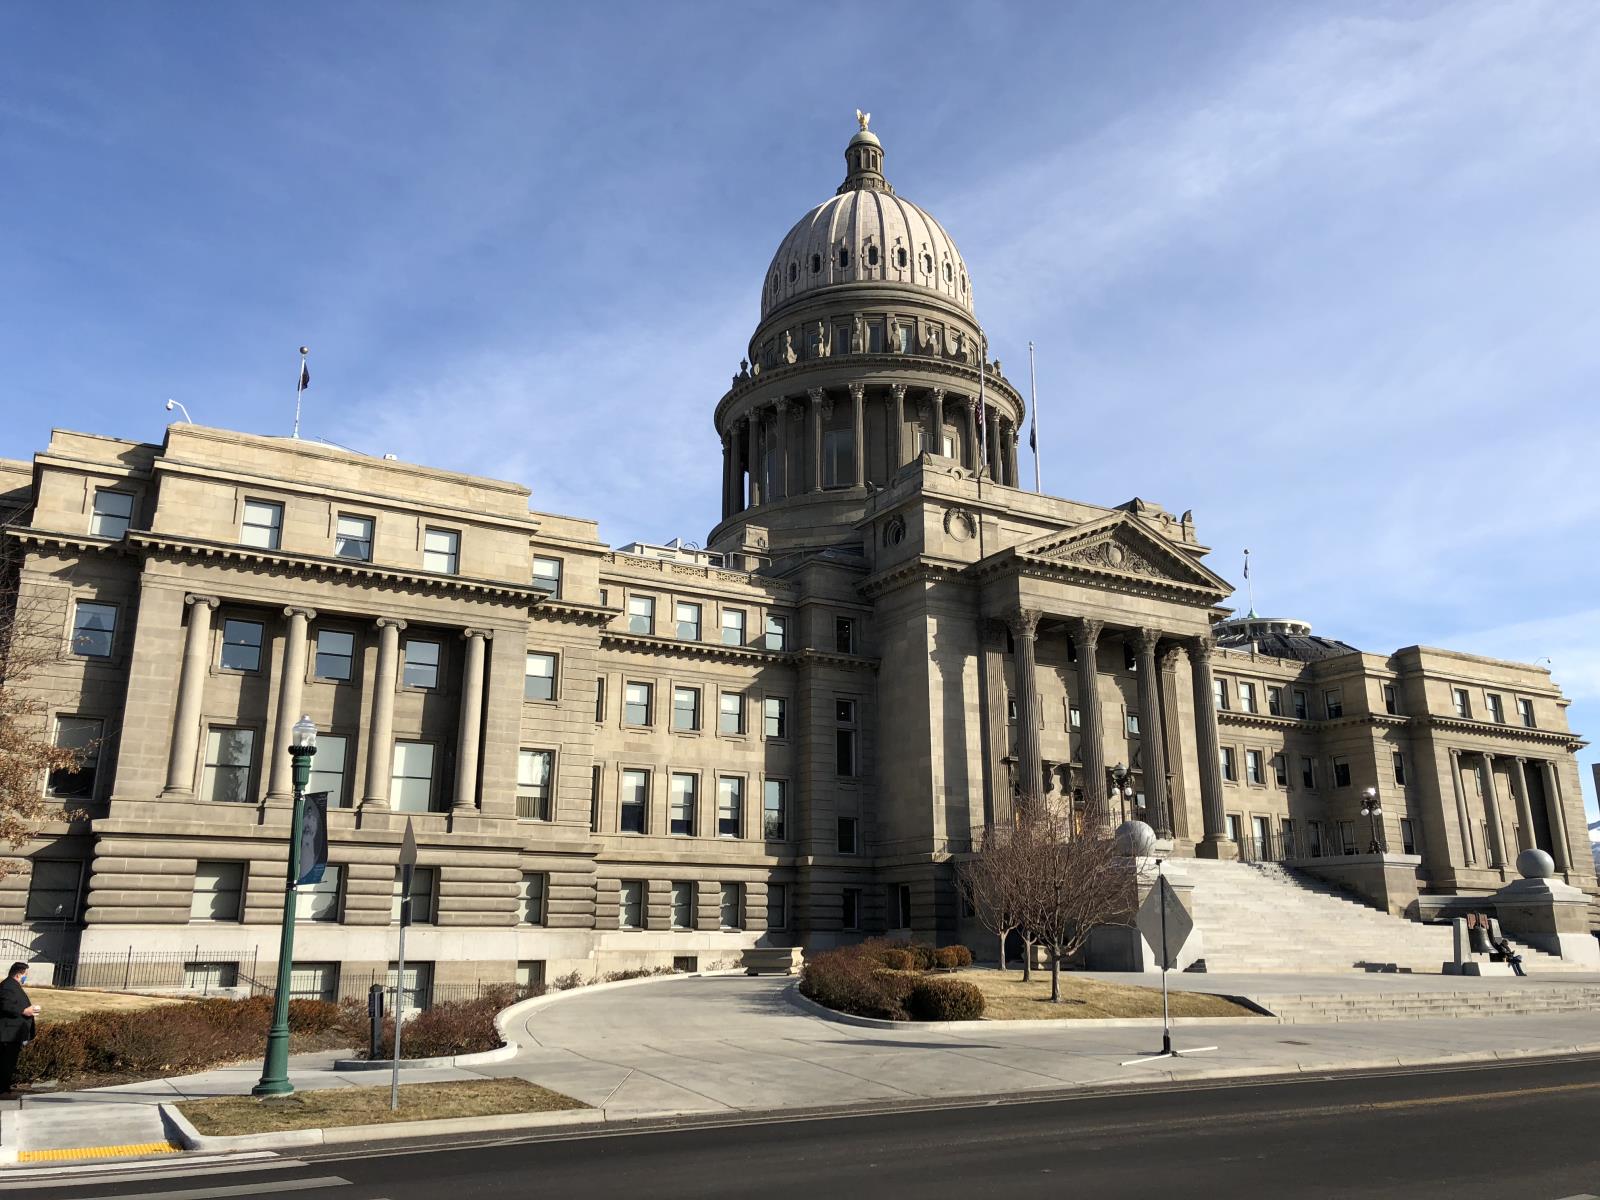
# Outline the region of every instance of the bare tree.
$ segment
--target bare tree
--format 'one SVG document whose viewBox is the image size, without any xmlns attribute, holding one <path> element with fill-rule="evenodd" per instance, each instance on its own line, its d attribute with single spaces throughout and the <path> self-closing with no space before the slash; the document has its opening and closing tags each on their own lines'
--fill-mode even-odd
<svg viewBox="0 0 1600 1200">
<path fill-rule="evenodd" d="M 992 828 L 985 833 L 977 855 L 957 865 L 957 886 L 983 926 L 997 937 L 999 969 L 1006 970 L 1006 940 L 1018 926 L 1021 919 L 1008 830 Z"/>
</svg>

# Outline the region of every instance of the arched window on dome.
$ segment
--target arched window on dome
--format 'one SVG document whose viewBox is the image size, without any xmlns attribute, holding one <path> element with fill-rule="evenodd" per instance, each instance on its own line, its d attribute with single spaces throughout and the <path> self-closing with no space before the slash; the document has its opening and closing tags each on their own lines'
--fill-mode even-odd
<svg viewBox="0 0 1600 1200">
<path fill-rule="evenodd" d="M 962 294 L 965 295 L 967 290 L 967 281 L 964 270 L 960 274 L 960 289 Z"/>
<path fill-rule="evenodd" d="M 908 255 L 905 247 L 898 247 L 896 250 L 896 264 L 901 269 L 905 269 L 908 264 Z"/>
<path fill-rule="evenodd" d="M 922 270 L 924 274 L 932 274 L 934 267 L 932 255 L 924 252 L 921 259 Z"/>
<path fill-rule="evenodd" d="M 879 263 L 879 251 L 877 245 L 870 245 L 867 250 L 868 264 L 869 267 L 877 267 Z"/>
<path fill-rule="evenodd" d="M 948 283 L 952 282 L 953 276 L 952 266 L 947 260 L 944 264 L 943 271 L 945 282 Z"/>
<path fill-rule="evenodd" d="M 841 247 L 839 251 L 839 265 L 841 269 L 848 269 L 850 254 L 848 247 Z"/>
<path fill-rule="evenodd" d="M 774 269 L 770 282 L 770 291 L 774 296 L 779 292 L 780 280 L 778 272 Z"/>
<path fill-rule="evenodd" d="M 798 275 L 798 264 L 792 261 L 789 265 L 788 274 L 789 281 L 792 285 L 797 279 Z"/>
<path fill-rule="evenodd" d="M 810 262 L 810 269 L 813 274 L 819 273 L 821 269 L 821 255 L 813 252 Z"/>
</svg>

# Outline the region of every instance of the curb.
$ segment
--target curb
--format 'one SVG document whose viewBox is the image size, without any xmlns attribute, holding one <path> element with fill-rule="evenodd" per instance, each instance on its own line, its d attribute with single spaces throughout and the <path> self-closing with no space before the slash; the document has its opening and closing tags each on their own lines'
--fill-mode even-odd
<svg viewBox="0 0 1600 1200">
<path fill-rule="evenodd" d="M 174 1104 L 163 1102 L 158 1107 L 171 1132 L 172 1140 L 186 1151 L 224 1151 L 298 1148 L 457 1133 L 513 1131 L 606 1122 L 603 1111 L 589 1108 L 535 1113 L 517 1113 L 492 1116 L 452 1118 L 315 1129 L 294 1130 L 230 1136 L 201 1135 Z"/>
</svg>

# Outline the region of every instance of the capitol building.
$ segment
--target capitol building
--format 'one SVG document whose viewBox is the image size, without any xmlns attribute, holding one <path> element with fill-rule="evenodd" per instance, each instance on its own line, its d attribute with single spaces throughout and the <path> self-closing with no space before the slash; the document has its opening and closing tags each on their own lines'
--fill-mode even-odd
<svg viewBox="0 0 1600 1200">
<path fill-rule="evenodd" d="M 845 146 L 843 182 L 788 230 L 759 278 L 759 317 L 728 389 L 706 405 L 721 454 L 721 508 L 702 548 L 607 543 L 595 522 L 539 512 L 527 487 L 288 439 L 175 423 L 159 445 L 60 429 L 31 462 L 0 462 L 5 555 L 59 653 L 29 681 L 59 742 L 91 747 L 84 769 L 40 782 L 74 812 L 28 844 L 26 869 L 0 879 L 8 935 L 78 969 L 136 954 L 171 963 L 176 986 L 229 987 L 273 978 L 292 798 L 288 727 L 304 712 L 320 729 L 311 788 L 329 793 L 330 869 L 297 897 L 296 994 L 348 996 L 391 970 L 399 904 L 396 856 L 408 820 L 420 847 L 408 952 L 411 989 L 736 962 L 750 946 L 822 947 L 878 933 L 990 947 L 957 895 L 953 867 L 1029 801 L 1094 820 L 1146 819 L 1176 861 L 1193 861 L 1195 886 L 1270 862 L 1363 899 L 1398 927 L 1441 916 L 1512 881 L 1521 850 L 1544 849 L 1561 884 L 1597 894 L 1566 700 L 1543 668 L 1430 648 L 1356 649 L 1298 620 L 1234 614 L 1193 514 L 1139 498 L 1106 505 L 1024 491 L 1017 466 L 1026 399 L 989 357 L 971 272 L 949 231 L 889 183 L 884 145 L 864 124 Z M 1292 954 L 1293 930 L 1205 928 L 1213 971 L 1249 937 Z"/>
</svg>

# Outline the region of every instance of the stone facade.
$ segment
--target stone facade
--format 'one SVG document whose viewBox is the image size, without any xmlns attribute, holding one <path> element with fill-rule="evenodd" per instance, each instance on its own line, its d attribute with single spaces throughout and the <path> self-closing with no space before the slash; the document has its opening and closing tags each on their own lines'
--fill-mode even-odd
<svg viewBox="0 0 1600 1200">
<path fill-rule="evenodd" d="M 83 955 L 160 951 L 205 962 L 247 956 L 264 979 L 275 951 L 289 813 L 288 726 L 306 712 L 322 732 L 313 787 L 331 790 L 331 886 L 302 899 L 296 960 L 324 966 L 308 989 L 348 991 L 384 970 L 394 950 L 395 856 L 408 817 L 420 842 L 425 915 L 407 949 L 441 983 L 733 960 L 751 945 L 823 945 L 882 931 L 987 946 L 960 913 L 951 866 L 1024 799 L 1072 808 L 1085 821 L 1143 815 L 1184 855 L 1268 857 L 1373 870 L 1350 886 L 1400 892 L 1395 909 L 1423 915 L 1434 898 L 1494 891 L 1523 846 L 1548 848 L 1564 881 L 1595 892 L 1566 703 L 1543 669 L 1416 647 L 1377 656 L 1332 643 L 1301 655 L 1294 624 L 1228 616 L 1230 585 L 1208 569 L 1192 518 L 1137 499 L 1110 509 L 1019 490 L 1015 447 L 1026 405 L 986 353 L 961 256 L 932 218 L 899 197 L 871 223 L 838 220 L 837 206 L 890 196 L 877 139 L 863 129 L 850 144 L 841 194 L 802 220 L 772 263 L 749 356 L 713 413 L 723 450 L 723 514 L 703 552 L 638 544 L 611 552 L 591 522 L 532 511 L 525 487 L 364 456 L 319 444 L 174 424 L 160 446 L 58 430 L 32 464 L 4 464 L 8 558 L 60 651 L 36 687 L 60 737 L 99 735 L 92 774 L 55 782 L 80 812 L 27 847 L 31 868 L 0 881 L 0 921 L 80 927 Z M 1381 832 L 1358 813 L 1367 787 L 1382 800 Z"/>
</svg>

